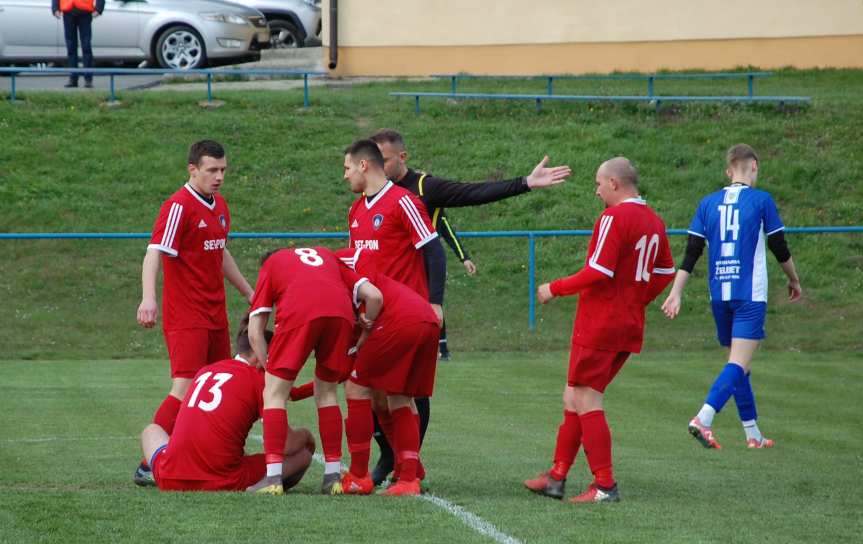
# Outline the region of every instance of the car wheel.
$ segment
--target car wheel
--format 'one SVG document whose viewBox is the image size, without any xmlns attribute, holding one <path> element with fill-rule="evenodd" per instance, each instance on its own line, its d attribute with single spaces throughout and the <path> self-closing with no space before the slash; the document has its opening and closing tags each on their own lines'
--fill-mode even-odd
<svg viewBox="0 0 863 544">
<path fill-rule="evenodd" d="M 305 37 L 298 27 L 289 21 L 283 20 L 273 20 L 269 22 L 271 48 L 276 49 L 283 49 L 303 47 Z"/>
<path fill-rule="evenodd" d="M 206 53 L 203 40 L 195 30 L 185 25 L 179 25 L 168 28 L 160 35 L 155 47 L 155 55 L 158 63 L 162 68 L 185 70 L 203 67 L 206 62 Z"/>
</svg>

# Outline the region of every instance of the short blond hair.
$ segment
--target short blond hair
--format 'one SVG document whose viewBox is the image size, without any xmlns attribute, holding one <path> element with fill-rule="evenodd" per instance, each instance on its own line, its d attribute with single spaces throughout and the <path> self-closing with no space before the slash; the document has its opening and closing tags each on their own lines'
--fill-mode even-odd
<svg viewBox="0 0 863 544">
<path fill-rule="evenodd" d="M 740 143 L 742 144 L 737 144 L 728 149 L 726 156 L 727 167 L 734 169 L 744 161 L 753 160 L 757 163 L 759 160 L 757 153 L 750 145 Z"/>
</svg>

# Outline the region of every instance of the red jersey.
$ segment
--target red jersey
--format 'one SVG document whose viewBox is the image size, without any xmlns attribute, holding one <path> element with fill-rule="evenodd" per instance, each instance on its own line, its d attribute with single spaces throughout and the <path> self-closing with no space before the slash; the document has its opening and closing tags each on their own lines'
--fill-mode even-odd
<svg viewBox="0 0 863 544">
<path fill-rule="evenodd" d="M 372 284 L 380 290 L 383 296 L 383 307 L 375 322 L 375 330 L 391 330 L 419 323 L 428 323 L 439 324 L 438 318 L 427 299 L 420 296 L 409 287 L 384 275 L 378 270 L 377 261 L 378 254 L 360 249 L 355 250 L 345 249 L 337 252 L 343 263 L 361 275 L 369 279 Z"/>
<path fill-rule="evenodd" d="M 593 283 L 581 292 L 575 319 L 572 341 L 573 345 L 609 351 L 639 353 L 643 342 L 645 306 L 657 295 L 655 282 L 659 282 L 663 288 L 674 274 L 674 265 L 663 221 L 641 198 L 632 198 L 605 210 L 596 222 L 590 242 L 585 265 L 605 275 L 611 279 Z"/>
<path fill-rule="evenodd" d="M 239 359 L 227 359 L 206 366 L 197 373 L 192 384 L 182 402 L 168 448 L 171 453 L 160 470 L 160 477 L 171 479 L 190 480 L 219 480 L 231 477 L 242 467 L 245 441 L 250 430 L 261 414 L 263 406 L 264 373 Z"/>
<path fill-rule="evenodd" d="M 423 203 L 408 190 L 388 182 L 370 201 L 364 196 L 355 201 L 349 212 L 348 219 L 350 238 L 349 246 L 356 249 L 366 249 L 376 252 L 379 270 L 391 278 L 408 286 L 427 300 L 429 294 L 424 259 L 419 249 L 438 236 Z"/>
<path fill-rule="evenodd" d="M 163 329 L 168 330 L 198 328 L 219 329 L 228 328 L 225 300 L 224 277 L 222 267 L 223 254 L 230 227 L 230 214 L 224 198 L 217 193 L 212 204 L 204 200 L 188 183 L 164 202 L 155 223 L 148 249 L 156 249 L 161 252 L 164 272 L 163 297 Z"/>
<path fill-rule="evenodd" d="M 356 303 L 356 296 L 360 285 L 366 280 L 340 264 L 339 260 L 327 247 L 282 249 L 270 256 L 260 270 L 251 307 L 251 315 L 275 311 L 275 333 L 285 332 L 320 317 L 341 317 L 353 323 L 355 316 L 351 302 Z"/>
</svg>

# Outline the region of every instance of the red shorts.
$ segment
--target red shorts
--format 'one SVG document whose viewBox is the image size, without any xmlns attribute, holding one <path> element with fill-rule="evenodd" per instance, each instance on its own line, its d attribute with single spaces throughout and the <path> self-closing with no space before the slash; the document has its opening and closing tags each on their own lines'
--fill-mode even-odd
<svg viewBox="0 0 863 544">
<path fill-rule="evenodd" d="M 172 378 L 181 378 L 192 379 L 199 370 L 207 364 L 231 358 L 231 346 L 229 332 L 226 327 L 225 329 L 191 329 L 165 330 L 164 334 L 170 361 Z"/>
<path fill-rule="evenodd" d="M 310 354 L 314 350 L 316 363 L 315 376 L 325 382 L 341 382 L 349 375 L 353 360 L 346 354 L 352 345 L 353 323 L 341 317 L 320 317 L 287 331 L 278 331 L 270 342 L 266 371 L 289 382 L 295 380 Z"/>
<path fill-rule="evenodd" d="M 615 352 L 595 349 L 577 345 L 573 345 L 571 350 L 567 382 L 569 386 L 586 386 L 602 393 L 618 373 L 629 356 L 630 352 Z"/>
<path fill-rule="evenodd" d="M 355 364 L 355 376 L 351 379 L 362 386 L 382 390 L 391 395 L 402 395 L 414 397 L 429 397 L 433 394 L 440 330 L 439 326 L 431 323 L 418 323 L 387 331 L 375 330 L 358 352 Z"/>
<path fill-rule="evenodd" d="M 206 480 L 188 480 L 163 477 L 161 470 L 171 453 L 167 447 L 155 453 L 151 467 L 153 475 L 159 489 L 163 491 L 243 491 L 248 487 L 256 483 L 266 475 L 266 465 L 264 453 L 244 456 L 239 468 L 228 476 L 220 476 L 216 479 Z"/>
</svg>

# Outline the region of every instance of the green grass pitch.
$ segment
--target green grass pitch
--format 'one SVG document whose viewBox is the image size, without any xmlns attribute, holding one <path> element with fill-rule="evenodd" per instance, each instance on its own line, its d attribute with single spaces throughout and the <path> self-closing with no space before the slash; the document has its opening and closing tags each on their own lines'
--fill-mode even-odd
<svg viewBox="0 0 863 544">
<path fill-rule="evenodd" d="M 723 451 L 704 450 L 686 433 L 686 423 L 699 406 L 723 359 L 719 349 L 712 353 L 649 352 L 630 361 L 606 394 L 606 409 L 613 434 L 615 467 L 623 499 L 620 504 L 576 506 L 534 496 L 521 487 L 521 481 L 548 467 L 559 418 L 567 353 L 459 353 L 455 361 L 439 364 L 432 423 L 424 450 L 429 492 L 496 528 L 498 541 L 521 542 L 844 542 L 859 539 L 863 506 L 859 398 L 863 358 L 858 352 L 811 355 L 764 352 L 756 356 L 753 377 L 764 432 L 778 442 L 775 450 L 747 451 L 733 402 L 717 418 L 716 429 Z M 283 498 L 236 494 L 165 494 L 133 486 L 130 475 L 140 456 L 136 436 L 168 389 L 167 362 L 156 360 L 0 362 L 0 542 L 182 542 L 494 542 L 454 514 L 428 500 L 319 496 L 321 467 L 315 463 L 299 487 Z M 312 401 L 289 405 L 290 423 L 317 429 Z M 568 480 L 568 495 L 581 491 L 590 480 L 582 453 Z M 251 438 L 248 451 L 261 451 L 260 441 Z"/>
</svg>

